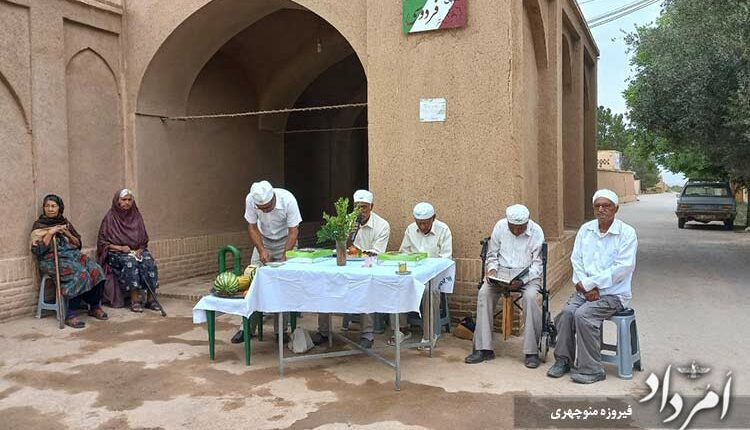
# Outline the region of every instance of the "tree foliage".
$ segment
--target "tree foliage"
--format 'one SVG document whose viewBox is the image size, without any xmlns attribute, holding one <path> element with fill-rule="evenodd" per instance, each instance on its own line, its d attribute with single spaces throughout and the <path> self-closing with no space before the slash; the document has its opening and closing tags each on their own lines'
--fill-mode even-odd
<svg viewBox="0 0 750 430">
<path fill-rule="evenodd" d="M 634 55 L 631 61 L 636 71 L 625 93 L 631 124 L 646 131 L 652 138 L 637 141 L 641 151 L 652 154 L 660 164 L 676 172 L 682 172 L 691 177 L 728 177 L 746 184 L 750 183 L 750 2 L 746 0 L 667 0 L 655 25 L 639 27 L 626 38 Z"/>
<path fill-rule="evenodd" d="M 597 149 L 606 150 L 615 150 L 622 153 L 622 169 L 634 171 L 636 178 L 641 180 L 641 187 L 646 188 L 653 187 L 659 180 L 659 173 L 657 164 L 651 155 L 641 149 L 643 145 L 639 145 L 638 142 L 652 138 L 646 132 L 637 130 L 627 124 L 623 115 L 614 113 L 608 108 L 599 105 L 597 112 Z"/>
</svg>

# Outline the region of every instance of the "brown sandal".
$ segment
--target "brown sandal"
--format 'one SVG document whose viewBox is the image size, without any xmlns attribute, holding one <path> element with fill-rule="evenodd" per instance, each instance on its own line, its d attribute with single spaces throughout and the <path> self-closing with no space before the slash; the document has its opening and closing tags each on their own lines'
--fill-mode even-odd
<svg viewBox="0 0 750 430">
<path fill-rule="evenodd" d="M 98 320 L 108 320 L 108 316 L 106 312 L 99 306 L 88 312 L 88 315 Z"/>
<path fill-rule="evenodd" d="M 132 312 L 141 313 L 144 311 L 142 304 L 139 302 L 135 302 L 131 304 L 130 308 Z"/>
</svg>

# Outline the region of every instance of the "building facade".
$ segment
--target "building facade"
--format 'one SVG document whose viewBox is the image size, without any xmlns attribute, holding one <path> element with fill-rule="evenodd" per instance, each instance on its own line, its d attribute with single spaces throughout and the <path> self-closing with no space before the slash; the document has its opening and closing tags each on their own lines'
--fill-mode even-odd
<svg viewBox="0 0 750 430">
<path fill-rule="evenodd" d="M 375 192 L 375 211 L 391 222 L 390 250 L 398 247 L 415 203 L 429 200 L 453 230 L 458 283 L 451 303 L 455 316 L 473 312 L 480 271 L 479 244 L 511 203 L 524 202 L 544 229 L 550 245 L 550 282 L 557 286 L 570 275 L 568 259 L 575 230 L 591 212 L 589 199 L 596 187 L 595 113 L 597 47 L 574 0 L 462 0 L 469 16 L 465 27 L 411 34 L 402 32 L 402 2 L 355 0 L 183 0 L 176 2 L 141 0 L 0 0 L 0 191 L 4 203 L 0 209 L 0 319 L 31 314 L 36 302 L 38 274 L 29 250 L 29 232 L 45 193 L 58 193 L 66 201 L 66 214 L 82 234 L 84 246 L 91 253 L 100 222 L 118 188 L 131 187 L 146 222 L 164 282 L 215 271 L 215 251 L 228 242 L 248 250 L 243 204 L 250 183 L 264 178 L 295 193 L 303 210 L 303 237 L 310 237 L 333 201 L 361 187 Z M 446 99 L 445 121 L 420 122 L 420 99 Z M 268 110 L 342 105 L 335 109 L 256 114 Z M 254 111 L 244 116 L 200 119 L 184 117 Z"/>
</svg>

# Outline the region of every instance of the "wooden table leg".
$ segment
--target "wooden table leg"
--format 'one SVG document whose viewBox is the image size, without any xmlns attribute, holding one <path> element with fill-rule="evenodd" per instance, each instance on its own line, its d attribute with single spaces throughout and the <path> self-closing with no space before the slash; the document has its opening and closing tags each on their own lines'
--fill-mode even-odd
<svg viewBox="0 0 750 430">
<path fill-rule="evenodd" d="M 209 356 L 212 361 L 215 359 L 215 311 L 211 310 L 206 311 L 207 320 L 207 324 L 209 347 Z"/>
<path fill-rule="evenodd" d="M 512 329 L 513 319 L 513 303 L 512 296 L 508 295 L 503 295 L 503 304 L 502 325 L 503 337 L 505 341 L 510 337 L 510 333 Z"/>
</svg>

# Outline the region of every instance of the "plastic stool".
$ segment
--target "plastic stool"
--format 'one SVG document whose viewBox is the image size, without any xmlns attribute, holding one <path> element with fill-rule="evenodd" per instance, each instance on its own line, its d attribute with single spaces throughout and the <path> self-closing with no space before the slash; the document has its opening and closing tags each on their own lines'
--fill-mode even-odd
<svg viewBox="0 0 750 430">
<path fill-rule="evenodd" d="M 613 322 L 616 326 L 617 336 L 616 344 L 606 344 L 603 340 L 603 329 L 600 328 L 601 351 L 614 351 L 615 355 L 607 354 L 601 354 L 601 361 L 612 364 L 618 365 L 618 376 L 623 379 L 632 379 L 633 375 L 633 369 L 642 371 L 642 364 L 638 334 L 634 309 L 628 308 L 613 315 L 608 320 Z"/>
<path fill-rule="evenodd" d="M 51 279 L 47 274 L 42 276 L 40 283 L 37 311 L 36 314 L 36 318 L 41 319 L 43 311 L 47 310 L 54 311 L 58 320 L 64 320 L 65 316 L 63 310 L 63 315 L 59 315 L 59 311 L 56 300 L 56 295 L 53 299 L 53 303 L 49 303 L 45 302 L 45 290 L 46 282 Z M 65 303 L 64 310 L 67 309 L 67 298 L 65 298 Z"/>
<path fill-rule="evenodd" d="M 437 328 L 436 334 L 439 335 L 442 333 L 442 329 L 445 328 L 447 333 L 451 333 L 451 325 L 450 312 L 448 302 L 448 294 L 444 293 L 440 293 L 441 298 L 439 306 L 439 310 L 438 321 L 436 322 Z M 410 312 L 408 315 L 408 324 L 423 325 L 423 321 L 416 312 Z M 423 332 L 426 333 L 426 332 L 423 326 Z"/>
</svg>

